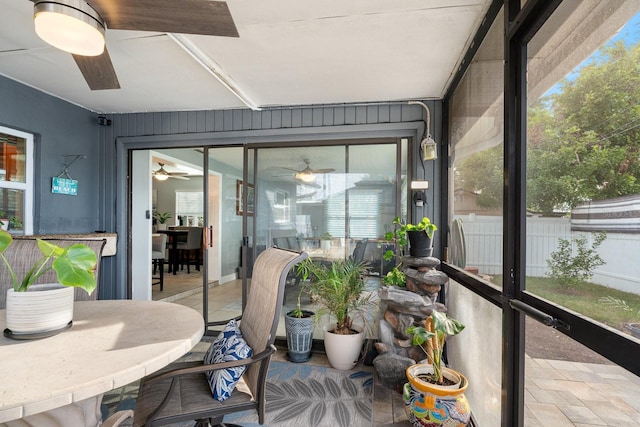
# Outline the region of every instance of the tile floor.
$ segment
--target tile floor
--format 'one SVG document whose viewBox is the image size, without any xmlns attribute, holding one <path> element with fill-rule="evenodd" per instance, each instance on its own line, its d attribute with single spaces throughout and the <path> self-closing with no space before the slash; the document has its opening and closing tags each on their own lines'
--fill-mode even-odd
<svg viewBox="0 0 640 427">
<path fill-rule="evenodd" d="M 606 365 L 526 358 L 525 409 L 525 427 L 582 427 L 593 426 L 640 427 L 640 378 L 615 365 Z M 193 272 L 187 276 L 186 271 L 174 275 L 165 275 L 165 290 L 160 294 L 158 285 L 153 287 L 153 300 L 162 299 L 187 305 L 202 313 L 201 283 L 203 277 Z M 401 395 L 391 392 L 377 383 L 374 392 L 374 426 L 409 426 L 402 403 Z M 238 280 L 224 285 L 210 284 L 209 295 L 209 320 L 224 320 L 239 314 L 241 293 Z M 308 363 L 329 366 L 323 353 L 314 353 Z M 285 303 L 285 310 L 295 304 L 295 295 Z M 286 348 L 278 352 L 276 360 L 285 358 Z M 373 368 L 361 365 L 362 370 Z M 277 334 L 284 337 L 284 329 Z"/>
</svg>

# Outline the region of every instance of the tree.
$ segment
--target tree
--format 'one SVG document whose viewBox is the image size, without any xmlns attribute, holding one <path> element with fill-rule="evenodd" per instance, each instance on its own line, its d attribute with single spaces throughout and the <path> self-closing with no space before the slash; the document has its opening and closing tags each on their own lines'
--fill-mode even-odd
<svg viewBox="0 0 640 427">
<path fill-rule="evenodd" d="M 545 214 L 568 211 L 584 201 L 599 200 L 640 193 L 640 44 L 627 48 L 620 42 L 600 50 L 589 63 L 578 70 L 574 79 L 565 79 L 555 94 L 540 99 L 529 108 L 527 128 L 527 208 Z M 499 209 L 502 205 L 503 173 L 503 145 L 473 155 L 456 165 L 455 187 L 475 192 L 478 196 L 478 206 Z"/>
</svg>

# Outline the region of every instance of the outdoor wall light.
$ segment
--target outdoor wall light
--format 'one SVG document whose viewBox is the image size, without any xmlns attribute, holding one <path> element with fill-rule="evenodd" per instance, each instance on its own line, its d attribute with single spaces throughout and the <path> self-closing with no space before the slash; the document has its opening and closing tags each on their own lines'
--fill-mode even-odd
<svg viewBox="0 0 640 427">
<path fill-rule="evenodd" d="M 435 141 L 432 137 L 430 133 L 430 111 L 427 105 L 422 102 L 418 101 L 409 101 L 408 104 L 413 105 L 421 105 L 426 111 L 426 130 L 425 128 L 426 137 L 423 137 L 420 145 L 422 152 L 422 157 L 423 161 L 432 160 L 437 159 L 437 146 Z"/>
<path fill-rule="evenodd" d="M 73 54 L 85 56 L 97 56 L 103 54 L 105 43 L 104 35 L 105 25 L 99 14 L 82 0 L 57 0 L 53 1 L 41 0 L 34 3 L 34 19 L 35 31 L 40 38 L 52 46 Z"/>
</svg>

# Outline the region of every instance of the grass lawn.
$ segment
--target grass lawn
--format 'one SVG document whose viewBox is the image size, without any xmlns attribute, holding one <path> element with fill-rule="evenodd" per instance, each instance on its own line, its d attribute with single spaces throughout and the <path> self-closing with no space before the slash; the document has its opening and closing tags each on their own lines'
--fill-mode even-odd
<svg viewBox="0 0 640 427">
<path fill-rule="evenodd" d="M 619 330 L 624 330 L 625 323 L 640 322 L 640 295 L 626 292 L 587 282 L 582 282 L 574 287 L 567 287 L 558 284 L 555 279 L 544 277 L 527 277 L 526 282 L 527 291 L 603 323 Z M 501 286 L 502 282 L 502 276 L 494 276 L 492 282 Z M 625 303 L 621 305 L 615 303 Z"/>
</svg>

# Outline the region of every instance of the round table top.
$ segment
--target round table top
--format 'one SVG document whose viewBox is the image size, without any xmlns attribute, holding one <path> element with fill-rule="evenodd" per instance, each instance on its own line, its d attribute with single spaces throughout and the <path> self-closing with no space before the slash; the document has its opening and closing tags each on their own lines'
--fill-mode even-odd
<svg viewBox="0 0 640 427">
<path fill-rule="evenodd" d="M 187 353 L 199 342 L 204 332 L 204 320 L 198 312 L 182 305 L 162 302 L 122 300 L 101 300 L 75 302 L 72 327 L 54 336 L 37 340 L 14 340 L 0 335 L 0 422 L 21 418 L 83 400 L 128 384 L 160 369 Z M 0 329 L 5 329 L 5 310 L 0 310 Z"/>
</svg>

